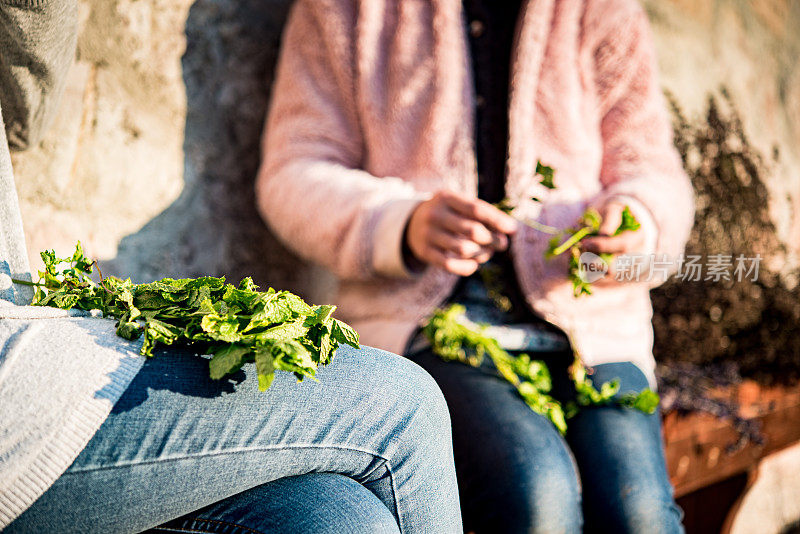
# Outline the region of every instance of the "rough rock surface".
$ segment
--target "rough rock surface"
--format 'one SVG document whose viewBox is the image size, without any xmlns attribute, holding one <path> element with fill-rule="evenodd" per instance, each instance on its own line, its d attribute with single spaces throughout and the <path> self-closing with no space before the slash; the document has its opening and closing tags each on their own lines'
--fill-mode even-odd
<svg viewBox="0 0 800 534">
<path fill-rule="evenodd" d="M 101 258 L 105 273 L 124 274 L 142 282 L 160 276 L 223 274 L 234 280 L 251 273 L 258 283 L 294 289 L 315 300 L 325 300 L 333 284 L 319 268 L 302 264 L 278 243 L 258 217 L 253 200 L 253 182 L 259 158 L 259 139 L 282 27 L 291 0 L 82 0 L 82 28 L 77 58 L 59 116 L 45 140 L 35 149 L 13 156 L 31 258 L 37 266 L 36 252 L 49 247 L 65 253 L 81 238 L 89 254 Z M 685 359 L 698 363 L 733 358 L 744 362 L 746 371 L 764 378 L 798 371 L 798 290 L 795 270 L 800 243 L 800 32 L 800 2 L 789 0 L 642 0 L 652 22 L 664 84 L 685 120 L 676 120 L 678 141 L 698 191 L 698 222 L 690 247 L 694 252 L 730 254 L 760 252 L 766 255 L 764 278 L 757 284 L 671 283 L 654 293 L 658 354 L 664 362 Z M 688 346 L 696 347 L 683 355 L 679 349 Z"/>
<path fill-rule="evenodd" d="M 32 264 L 38 264 L 37 251 L 53 247 L 66 251 L 80 238 L 89 254 L 101 258 L 104 272 L 128 275 L 140 282 L 166 275 L 224 274 L 235 281 L 250 273 L 261 283 L 293 288 L 313 298 L 330 292 L 330 279 L 317 268 L 301 264 L 272 237 L 258 215 L 253 202 L 253 182 L 259 159 L 259 141 L 282 28 L 290 3 L 284 0 L 213 1 L 117 0 L 82 3 L 83 24 L 77 59 L 57 122 L 41 146 L 14 158 Z"/>
</svg>

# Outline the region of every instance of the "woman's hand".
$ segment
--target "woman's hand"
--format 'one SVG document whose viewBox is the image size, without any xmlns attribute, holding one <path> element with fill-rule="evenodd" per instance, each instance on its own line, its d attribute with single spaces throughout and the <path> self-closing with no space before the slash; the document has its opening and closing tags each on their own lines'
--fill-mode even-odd
<svg viewBox="0 0 800 534">
<path fill-rule="evenodd" d="M 606 253 L 615 255 L 638 254 L 643 253 L 646 248 L 646 233 L 641 229 L 624 231 L 618 235 L 613 235 L 622 222 L 622 214 L 626 204 L 617 201 L 611 201 L 596 209 L 603 219 L 598 231 L 599 235 L 585 239 L 582 244 L 584 249 L 597 254 Z M 613 283 L 617 277 L 614 268 L 614 261 L 610 261 L 608 266 L 609 270 L 606 276 L 595 283 Z"/>
<path fill-rule="evenodd" d="M 645 249 L 645 234 L 641 229 L 633 231 L 625 231 L 618 235 L 613 235 L 622 222 L 622 213 L 626 205 L 617 201 L 611 201 L 596 209 L 603 219 L 598 231 L 599 235 L 585 239 L 583 243 L 585 249 L 593 253 L 630 254 L 642 253 Z"/>
<path fill-rule="evenodd" d="M 431 199 L 423 202 L 411 213 L 406 230 L 406 243 L 415 260 L 442 268 L 449 272 L 462 276 L 467 276 L 473 273 L 497 251 L 505 250 L 508 246 L 508 237 L 516 232 L 518 222 L 510 216 L 485 201 L 449 191 L 440 191 Z"/>
</svg>

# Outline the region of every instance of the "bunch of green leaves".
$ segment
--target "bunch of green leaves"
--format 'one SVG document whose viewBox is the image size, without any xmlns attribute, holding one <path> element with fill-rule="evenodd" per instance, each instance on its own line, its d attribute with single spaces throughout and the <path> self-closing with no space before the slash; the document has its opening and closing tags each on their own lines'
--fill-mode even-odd
<svg viewBox="0 0 800 534">
<path fill-rule="evenodd" d="M 515 387 L 519 395 L 533 411 L 547 417 L 562 434 L 566 433 L 567 425 L 566 420 L 576 415 L 582 407 L 608 405 L 613 403 L 621 407 L 631 408 L 650 414 L 654 412 L 659 402 L 659 396 L 650 389 L 618 395 L 620 385 L 618 380 L 603 383 L 598 391 L 588 377 L 587 369 L 577 357 L 570 369 L 570 376 L 576 388 L 575 401 L 568 403 L 566 408 L 549 394 L 552 388 L 551 376 L 545 362 L 533 360 L 526 354 L 512 355 L 501 347 L 497 340 L 486 334 L 486 326 L 467 326 L 463 320 L 465 309 L 463 305 L 453 304 L 446 308 L 436 310 L 422 330 L 430 342 L 433 352 L 446 361 L 456 361 L 476 367 L 480 366 L 484 357 L 488 356 L 501 376 Z"/>
<path fill-rule="evenodd" d="M 585 295 L 591 295 L 590 282 L 584 277 L 580 257 L 583 251 L 580 245 L 581 241 L 588 237 L 598 235 L 599 229 L 603 219 L 596 210 L 589 208 L 582 215 L 578 227 L 562 230 L 546 225 L 535 220 L 517 218 L 523 223 L 538 231 L 552 235 L 545 254 L 545 259 L 551 259 L 567 252 L 570 254 L 568 265 L 568 278 L 573 286 L 573 293 L 576 298 Z M 613 235 L 618 235 L 623 232 L 636 230 L 641 226 L 630 210 L 628 206 L 624 206 L 622 220 Z M 540 184 L 550 189 L 556 189 L 554 179 L 555 172 L 552 167 L 544 165 L 537 160 L 536 174 L 541 177 Z M 499 209 L 514 217 L 517 204 L 507 198 L 494 205 Z M 613 258 L 612 254 L 603 253 L 598 255 L 602 261 L 608 264 Z M 539 202 L 538 197 L 531 197 L 532 201 Z"/>
<path fill-rule="evenodd" d="M 619 395 L 620 383 L 618 379 L 603 383 L 599 390 L 595 388 L 592 381 L 589 377 L 587 369 L 577 357 L 569 370 L 571 379 L 575 387 L 576 393 L 575 401 L 568 403 L 566 409 L 567 417 L 570 418 L 577 414 L 581 407 L 608 405 L 614 403 L 622 407 L 638 410 L 647 414 L 653 414 L 658 406 L 660 400 L 659 395 L 649 388 L 645 388 L 639 392 L 629 392 Z"/>
<path fill-rule="evenodd" d="M 580 257 L 582 253 L 581 241 L 588 237 L 598 235 L 602 219 L 600 215 L 596 210 L 589 208 L 583 213 L 578 228 L 568 228 L 552 238 L 545 253 L 546 259 L 551 259 L 567 252 L 570 254 L 568 266 L 568 278 L 572 283 L 574 296 L 591 295 L 590 282 L 584 277 Z M 626 231 L 635 231 L 640 227 L 640 223 L 636 220 L 629 207 L 625 206 L 622 213 L 622 219 L 620 224 L 612 235 L 616 236 Z M 607 264 L 613 260 L 613 254 L 602 253 L 598 255 L 601 260 Z"/>
<path fill-rule="evenodd" d="M 359 348 L 358 335 L 350 326 L 332 317 L 335 307 L 327 305 L 311 306 L 291 292 L 269 289 L 263 292 L 247 277 L 237 286 L 226 284 L 224 278 L 204 277 L 193 279 L 162 279 L 148 284 L 137 284 L 111 276 L 103 278 L 96 284 L 91 277 L 95 262 L 87 259 L 79 242 L 72 257 L 58 258 L 52 250 L 40 253 L 45 266 L 37 283 L 28 283 L 37 287 L 32 304 L 65 309 L 100 310 L 104 316 L 117 318 L 117 335 L 132 341 L 143 336 L 142 354 L 150 357 L 157 346 L 178 345 L 188 347 L 200 354 L 212 356 L 209 362 L 211 379 L 219 379 L 240 369 L 245 362 L 255 362 L 260 390 L 266 390 L 272 382 L 275 369 L 293 373 L 299 380 L 315 376 L 318 366 L 328 364 L 341 342 Z"/>
<path fill-rule="evenodd" d="M 549 395 L 551 388 L 551 378 L 546 365 L 542 361 L 533 360 L 526 354 L 515 356 L 502 349 L 496 339 L 485 334 L 485 327 L 471 328 L 463 324 L 459 319 L 466 311 L 462 305 L 454 304 L 445 309 L 439 309 L 435 311 L 424 328 L 424 332 L 431 344 L 434 353 L 447 361 L 456 361 L 477 367 L 481 365 L 484 357 L 488 356 L 501 376 L 513 385 L 526 404 L 535 412 L 547 417 L 562 434 L 566 432 L 566 422 L 564 412 L 560 403 Z"/>
</svg>

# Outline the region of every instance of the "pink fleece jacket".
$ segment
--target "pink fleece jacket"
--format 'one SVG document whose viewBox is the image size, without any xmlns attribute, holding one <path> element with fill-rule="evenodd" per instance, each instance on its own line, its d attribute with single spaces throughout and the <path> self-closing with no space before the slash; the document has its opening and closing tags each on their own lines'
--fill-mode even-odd
<svg viewBox="0 0 800 534">
<path fill-rule="evenodd" d="M 473 125 L 474 98 L 461 0 L 297 0 L 285 30 L 264 140 L 264 157 L 257 181 L 257 199 L 261 212 L 276 233 L 297 253 L 330 269 L 338 278 L 338 314 L 357 329 L 364 344 L 402 353 L 413 330 L 452 291 L 457 277 L 431 266 L 416 276 L 405 269 L 401 247 L 405 225 L 415 205 L 444 188 L 476 195 L 477 180 Z M 537 196 L 542 203 L 523 202 L 525 214 L 555 227 L 572 227 L 588 204 L 619 196 L 644 208 L 654 228 L 656 254 L 676 258 L 682 251 L 693 220 L 692 190 L 673 145 L 671 125 L 659 85 L 647 17 L 636 0 L 526 0 L 517 29 L 510 83 L 507 194 L 516 200 Z M 567 332 L 587 365 L 632 360 L 653 380 L 651 308 L 648 283 L 619 283 L 596 288 L 592 297 L 573 298 L 564 259 L 543 260 L 549 237 L 523 226 L 513 239 L 512 250 L 519 282 L 532 309 Z M 557 190 L 545 189 L 534 175 L 537 159 L 555 168 Z"/>
</svg>

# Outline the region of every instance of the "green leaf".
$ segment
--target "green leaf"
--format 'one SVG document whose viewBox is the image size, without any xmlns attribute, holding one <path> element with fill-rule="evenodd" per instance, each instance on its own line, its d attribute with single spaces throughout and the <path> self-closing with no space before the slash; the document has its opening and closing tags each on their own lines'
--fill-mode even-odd
<svg viewBox="0 0 800 534">
<path fill-rule="evenodd" d="M 334 318 L 331 335 L 334 339 L 340 343 L 346 344 L 358 349 L 360 347 L 358 334 L 348 325 Z"/>
<path fill-rule="evenodd" d="M 161 291 L 137 288 L 134 297 L 134 305 L 142 310 L 151 309 L 158 309 L 167 306 L 172 305 L 174 301 L 166 299 Z"/>
<path fill-rule="evenodd" d="M 565 435 L 567 431 L 567 427 L 566 418 L 563 408 L 558 404 L 554 404 L 548 409 L 547 414 L 548 417 L 553 424 L 559 431 L 563 435 Z"/>
<path fill-rule="evenodd" d="M 238 289 L 242 291 L 257 293 L 259 288 L 253 281 L 251 277 L 246 277 L 241 280 Z"/>
<path fill-rule="evenodd" d="M 67 310 L 72 308 L 76 305 L 80 298 L 80 296 L 72 293 L 58 292 L 53 295 L 52 299 L 53 306 L 58 308 Z"/>
<path fill-rule="evenodd" d="M 554 172 L 555 172 L 553 168 L 542 164 L 542 163 L 537 161 L 536 174 L 542 177 L 540 184 L 550 189 L 555 189 L 556 187 L 554 183 Z"/>
<path fill-rule="evenodd" d="M 201 327 L 208 335 L 211 339 L 228 342 L 235 342 L 239 340 L 241 336 L 238 332 L 239 323 L 235 316 L 222 316 L 215 314 L 203 315 L 201 322 Z"/>
<path fill-rule="evenodd" d="M 224 345 L 215 353 L 209 363 L 210 378 L 217 380 L 222 378 L 239 370 L 245 362 L 245 357 L 253 351 L 250 347 L 236 344 Z"/>
<path fill-rule="evenodd" d="M 92 273 L 93 266 L 95 262 L 93 260 L 89 260 L 85 255 L 80 241 L 77 242 L 75 253 L 73 253 L 72 260 L 75 269 L 84 273 L 88 274 Z"/>
<path fill-rule="evenodd" d="M 326 331 L 321 335 L 319 343 L 319 356 L 318 361 L 322 364 L 326 364 L 329 362 L 338 343 L 334 340 L 333 340 L 330 332 Z"/>
<path fill-rule="evenodd" d="M 315 306 L 313 310 L 313 316 L 316 324 L 324 324 L 331 316 L 335 310 L 337 306 L 327 305 L 322 305 L 318 306 Z"/>
<path fill-rule="evenodd" d="M 630 210 L 629 206 L 625 206 L 622 213 L 622 220 L 619 226 L 616 230 L 613 235 L 618 235 L 626 231 L 634 231 L 640 229 L 640 223 L 636 219 Z"/>
<path fill-rule="evenodd" d="M 261 343 L 283 341 L 289 341 L 305 337 L 310 327 L 305 325 L 303 321 L 298 321 L 287 323 L 283 323 L 268 329 L 263 332 L 253 335 L 247 337 L 252 338 Z"/>
<path fill-rule="evenodd" d="M 511 214 L 515 208 L 510 199 L 506 198 L 499 202 L 494 204 L 495 207 L 507 214 Z"/>
<path fill-rule="evenodd" d="M 145 323 L 145 335 L 165 345 L 171 345 L 181 336 L 181 329 L 177 327 L 156 319 L 151 319 Z"/>
<path fill-rule="evenodd" d="M 620 386 L 619 380 L 617 379 L 607 382 L 606 382 L 601 385 L 600 393 L 600 397 L 603 401 L 607 401 L 612 399 L 616 394 L 619 390 Z"/>
<path fill-rule="evenodd" d="M 274 369 L 275 371 L 274 359 L 269 349 L 260 349 L 255 354 L 255 361 L 258 379 L 259 390 L 264 391 L 269 388 L 274 378 Z"/>
<path fill-rule="evenodd" d="M 299 380 L 305 377 L 313 377 L 317 368 L 317 363 L 313 360 L 310 352 L 301 344 L 294 340 L 277 342 L 271 346 L 272 354 L 276 362 L 280 363 L 281 368 L 288 370 L 294 373 Z"/>
<path fill-rule="evenodd" d="M 119 336 L 129 340 L 134 340 L 139 338 L 141 334 L 143 329 L 141 325 L 134 321 L 124 320 L 120 320 L 116 332 Z"/>
<path fill-rule="evenodd" d="M 647 388 L 637 393 L 627 393 L 621 396 L 619 400 L 620 405 L 626 407 L 635 409 L 647 414 L 651 414 L 655 412 L 660 401 L 659 395 L 651 389 Z"/>
</svg>

